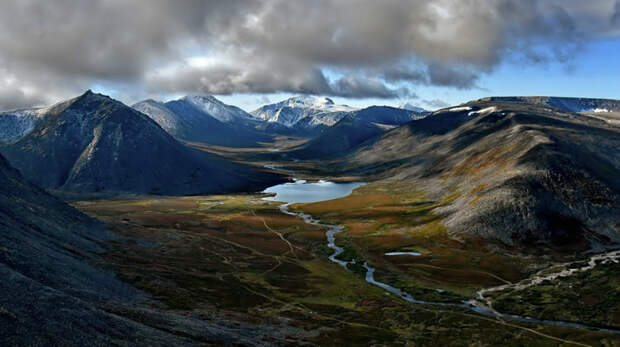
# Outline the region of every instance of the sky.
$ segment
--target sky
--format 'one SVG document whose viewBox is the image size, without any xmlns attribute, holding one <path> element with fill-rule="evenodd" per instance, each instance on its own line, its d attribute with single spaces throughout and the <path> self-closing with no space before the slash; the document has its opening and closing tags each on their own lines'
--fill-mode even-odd
<svg viewBox="0 0 620 347">
<path fill-rule="evenodd" d="M 430 109 L 436 109 L 491 95 L 540 95 L 620 98 L 620 0 L 227 0 L 54 0 L 4 0 L 0 14 L 0 110 L 44 106 L 78 95 L 89 89 L 109 95 L 129 104 L 148 98 L 164 101 L 189 94 L 212 94 L 224 101 L 249 110 L 299 94 L 328 96 L 338 103 L 362 107 L 375 104 L 399 106 L 408 103 Z"/>
</svg>

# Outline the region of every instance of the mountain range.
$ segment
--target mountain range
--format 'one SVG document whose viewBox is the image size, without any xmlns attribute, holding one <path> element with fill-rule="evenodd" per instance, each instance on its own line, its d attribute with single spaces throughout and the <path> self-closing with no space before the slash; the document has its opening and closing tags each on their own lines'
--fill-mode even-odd
<svg viewBox="0 0 620 347">
<path fill-rule="evenodd" d="M 12 141 L 6 141 L 0 148 L 1 153 L 32 182 L 46 188 L 62 191 L 105 194 L 114 193 L 167 194 L 177 195 L 259 190 L 281 180 L 275 175 L 263 172 L 187 146 L 176 140 L 147 116 L 111 98 L 88 91 L 81 96 L 53 106 L 41 112 L 20 138 L 11 137 Z"/>
<path fill-rule="evenodd" d="M 362 143 L 389 130 L 412 121 L 412 120 L 424 118 L 429 112 L 417 112 L 399 108 L 395 108 L 387 106 L 372 106 L 364 109 L 342 113 L 342 117 L 337 123 L 330 127 L 323 130 L 320 134 L 313 138 L 300 149 L 292 154 L 295 157 L 308 159 L 311 158 L 327 158 L 337 156 Z"/>
<path fill-rule="evenodd" d="M 482 99 L 479 101 L 502 102 L 517 102 L 535 105 L 539 105 L 551 107 L 567 112 L 586 113 L 605 113 L 620 112 L 620 101 L 611 99 L 578 98 L 564 97 L 555 97 L 534 96 L 530 97 L 490 97 Z"/>
<path fill-rule="evenodd" d="M 359 109 L 345 105 L 337 105 L 330 99 L 325 97 L 303 96 L 293 97 L 277 103 L 266 105 L 250 113 L 232 105 L 228 105 L 209 95 L 189 95 L 176 100 L 160 102 L 149 99 L 135 104 L 132 107 L 150 117 L 169 133 L 181 141 L 196 142 L 229 147 L 258 147 L 262 144 L 273 142 L 278 135 L 289 135 L 307 137 L 313 137 L 334 126 L 347 115 L 355 116 Z M 388 124 L 401 124 L 412 119 L 403 116 L 403 112 L 390 113 L 384 112 L 375 116 L 384 118 L 378 121 Z M 427 111 L 419 109 L 415 114 L 422 115 Z M 369 112 L 359 114 L 368 117 Z"/>
<path fill-rule="evenodd" d="M 381 106 L 357 109 L 334 105 L 329 99 L 301 98 L 265 108 L 265 115 L 275 108 L 274 118 L 261 118 L 207 96 L 190 96 L 164 103 L 148 100 L 130 107 L 106 96 L 88 91 L 82 95 L 49 107 L 0 113 L 0 275 L 0 341 L 6 344 L 47 345 L 51 338 L 59 345 L 117 344 L 130 345 L 191 345 L 207 341 L 248 343 L 259 325 L 240 328 L 245 321 L 218 321 L 221 313 L 206 306 L 190 311 L 163 310 L 163 301 L 120 280 L 110 269 L 104 253 L 122 242 L 133 245 L 133 250 L 157 249 L 175 262 L 166 240 L 182 236 L 195 242 L 195 232 L 204 234 L 208 241 L 194 249 L 204 251 L 206 246 L 227 248 L 225 257 L 214 250 L 217 262 L 236 252 L 243 254 L 242 271 L 249 269 L 248 252 L 271 258 L 250 246 L 263 241 L 264 227 L 292 247 L 287 234 L 280 234 L 270 227 L 278 219 L 260 220 L 253 207 L 232 204 L 214 214 L 226 211 L 234 216 L 215 229 L 208 225 L 211 211 L 173 229 L 161 229 L 163 239 L 152 242 L 113 233 L 118 231 L 82 213 L 59 199 L 69 192 L 83 198 L 133 194 L 181 195 L 260 191 L 266 187 L 286 181 L 286 177 L 261 171 L 262 162 L 242 164 L 189 146 L 186 142 L 219 143 L 213 133 L 249 135 L 227 143 L 254 146 L 283 133 L 304 134 L 308 142 L 272 157 L 284 161 L 278 165 L 304 160 L 299 167 L 311 167 L 319 174 L 356 177 L 369 183 L 399 183 L 395 187 L 417 193 L 422 199 L 393 201 L 412 209 L 432 207 L 434 221 L 450 236 L 446 248 L 460 242 L 468 248 L 482 245 L 492 260 L 497 253 L 515 255 L 520 259 L 584 254 L 618 248 L 620 241 L 620 128 L 618 124 L 619 100 L 542 97 L 491 97 L 431 112 Z M 213 291 L 195 267 L 181 263 L 157 269 L 176 279 L 187 278 L 211 296 Z M 366 222 L 373 218 L 389 229 L 392 215 L 385 212 L 400 206 L 369 206 L 373 217 L 361 214 L 354 217 Z M 131 234 L 137 230 L 154 231 L 123 215 L 115 226 Z M 260 237 L 246 239 L 246 220 L 236 215 L 242 210 L 260 228 Z M 270 277 L 278 269 L 290 272 L 295 269 L 275 256 L 276 261 L 264 264 Z M 155 269 L 156 262 L 132 263 L 137 272 Z M 213 262 L 195 262 L 206 268 L 211 273 Z M 366 204 L 362 194 L 349 201 Z M 276 208 L 261 213 L 273 219 Z M 181 297 L 188 296 L 181 284 L 177 285 Z M 162 285 L 158 279 L 148 284 L 158 288 Z M 165 218 L 178 218 L 174 209 Z M 189 250 L 181 241 L 183 255 Z"/>
<path fill-rule="evenodd" d="M 358 109 L 347 105 L 337 105 L 329 98 L 325 97 L 303 96 L 296 96 L 277 103 L 265 105 L 251 112 L 252 116 L 272 124 L 278 124 L 286 127 L 296 134 L 310 136 L 318 134 L 323 130 L 334 125 L 348 113 Z"/>
<path fill-rule="evenodd" d="M 146 100 L 133 105 L 133 108 L 145 114 L 155 121 L 166 131 L 179 140 L 190 142 L 200 142 L 223 146 L 236 147 L 256 147 L 261 142 L 273 142 L 273 134 L 265 124 L 239 108 L 225 104 L 211 96 L 204 96 L 194 95 L 163 103 L 152 100 Z"/>
<path fill-rule="evenodd" d="M 314 120 L 309 123 L 317 124 L 321 124 L 329 126 L 334 125 L 336 121 L 327 115 L 331 113 L 348 112 L 356 110 L 356 108 L 345 105 L 338 105 L 334 103 L 332 99 L 325 97 L 303 96 L 298 96 L 284 100 L 280 102 L 263 106 L 258 109 L 251 112 L 252 115 L 267 122 L 278 123 L 288 127 L 293 127 L 302 120 L 306 118 L 311 118 Z"/>
</svg>

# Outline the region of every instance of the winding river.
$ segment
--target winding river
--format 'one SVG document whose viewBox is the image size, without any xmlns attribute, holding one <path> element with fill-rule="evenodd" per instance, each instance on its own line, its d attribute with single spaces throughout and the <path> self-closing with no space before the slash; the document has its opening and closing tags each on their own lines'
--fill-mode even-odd
<svg viewBox="0 0 620 347">
<path fill-rule="evenodd" d="M 558 269 L 554 272 L 549 272 L 549 268 L 542 270 L 531 277 L 516 283 L 481 289 L 477 293 L 477 297 L 458 303 L 435 302 L 416 299 L 410 294 L 403 290 L 379 281 L 374 278 L 375 268 L 366 262 L 362 265 L 366 270 L 365 281 L 378 287 L 411 303 L 467 309 L 486 316 L 503 320 L 586 329 L 620 334 L 620 330 L 596 327 L 573 322 L 549 320 L 542 320 L 510 314 L 501 313 L 493 309 L 490 300 L 486 298 L 486 294 L 507 289 L 520 290 L 544 281 L 569 276 L 575 273 L 590 270 L 598 264 L 608 262 L 620 262 L 620 250 L 606 253 L 596 254 L 586 261 L 563 264 L 552 267 Z M 355 189 L 365 184 L 361 182 L 337 183 L 322 180 L 315 182 L 308 182 L 304 180 L 295 179 L 294 182 L 281 184 L 268 188 L 263 192 L 276 195 L 264 198 L 263 200 L 285 202 L 279 207 L 282 213 L 302 218 L 308 224 L 326 228 L 327 246 L 334 252 L 329 256 L 329 260 L 347 269 L 347 265 L 355 263 L 355 259 L 348 262 L 336 258 L 345 250 L 335 244 L 335 235 L 343 231 L 345 226 L 340 225 L 324 223 L 308 214 L 301 212 L 291 211 L 288 206 L 298 203 L 309 203 L 330 200 L 348 196 Z M 414 256 L 422 255 L 416 252 L 392 252 L 385 255 L 397 255 L 406 254 Z M 580 267 L 570 266 L 577 263 L 585 263 Z"/>
</svg>

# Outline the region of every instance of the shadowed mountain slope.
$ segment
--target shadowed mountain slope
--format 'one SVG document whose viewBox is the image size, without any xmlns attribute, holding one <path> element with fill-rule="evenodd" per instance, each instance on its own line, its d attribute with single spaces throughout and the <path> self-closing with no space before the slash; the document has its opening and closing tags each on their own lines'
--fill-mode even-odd
<svg viewBox="0 0 620 347">
<path fill-rule="evenodd" d="M 326 159 L 341 155 L 348 150 L 358 145 L 395 127 L 409 122 L 413 119 L 425 117 L 425 113 L 419 113 L 399 108 L 395 108 L 386 106 L 373 106 L 364 109 L 347 113 L 340 121 L 333 126 L 326 129 L 319 135 L 304 145 L 304 147 L 292 154 L 293 156 L 300 158 Z"/>
<path fill-rule="evenodd" d="M 29 133 L 17 141 L 0 147 L 1 151 L 13 165 L 20 170 L 25 177 L 42 187 L 67 191 L 110 194 L 117 193 L 166 194 L 176 195 L 259 190 L 281 180 L 278 176 L 261 172 L 250 167 L 233 163 L 220 157 L 187 147 L 165 132 L 159 125 L 143 114 L 111 98 L 88 91 L 84 95 L 52 107 L 44 114 Z"/>
<path fill-rule="evenodd" d="M 550 247 L 560 250 L 572 250 L 602 247 L 620 241 L 620 153 L 620 129 L 604 121 L 580 114 L 566 113 L 544 106 L 516 101 L 489 101 L 485 99 L 439 111 L 426 118 L 404 125 L 366 143 L 349 154 L 342 167 L 349 172 L 368 174 L 378 178 L 405 181 L 423 188 L 429 196 L 442 197 L 450 196 L 451 203 L 436 210 L 442 215 L 442 223 L 456 239 L 462 234 L 477 235 L 522 250 L 534 246 Z"/>
<path fill-rule="evenodd" d="M 100 224 L 24 180 L 17 170 L 10 167 L 4 158 L 0 156 L 0 277 L 0 335 L 0 342 L 4 345 L 32 345 L 49 344 L 51 335 L 57 345 L 78 344 L 109 343 L 112 339 L 135 340 L 138 327 L 102 310 L 98 306 L 133 303 L 142 296 L 138 291 L 116 279 L 113 274 L 99 269 L 92 265 L 101 251 L 100 242 L 110 237 Z M 105 334 L 100 333 L 102 329 L 108 329 Z"/>
<path fill-rule="evenodd" d="M 109 269 L 112 264 L 106 264 L 105 253 L 120 237 L 105 229 L 103 224 L 92 219 L 27 181 L 0 154 L 0 279 L 0 346 L 106 346 L 111 345 L 134 346 L 174 346 L 235 344 L 242 345 L 266 345 L 265 341 L 257 342 L 256 332 L 265 333 L 265 326 L 225 320 L 175 314 L 143 292 L 119 280 Z"/>
</svg>

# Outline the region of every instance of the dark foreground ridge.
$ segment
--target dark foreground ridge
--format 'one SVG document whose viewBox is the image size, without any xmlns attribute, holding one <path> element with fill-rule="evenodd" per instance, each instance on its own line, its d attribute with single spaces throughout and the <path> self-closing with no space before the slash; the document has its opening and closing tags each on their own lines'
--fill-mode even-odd
<svg viewBox="0 0 620 347">
<path fill-rule="evenodd" d="M 102 224 L 86 216 L 26 181 L 0 155 L 0 278 L 0 345 L 31 345 L 48 344 L 52 335 L 57 344 L 100 344 L 116 339 L 135 339 L 140 327 L 104 311 L 103 306 L 107 305 L 132 304 L 143 297 L 140 292 L 116 279 L 114 274 L 91 265 L 97 261 L 97 254 L 101 252 L 100 242 L 111 237 L 104 230 Z"/>
</svg>

